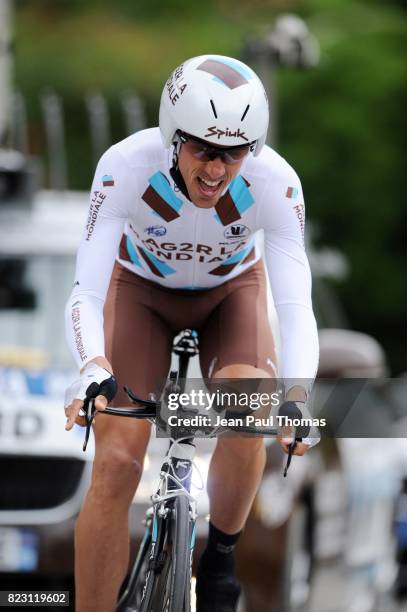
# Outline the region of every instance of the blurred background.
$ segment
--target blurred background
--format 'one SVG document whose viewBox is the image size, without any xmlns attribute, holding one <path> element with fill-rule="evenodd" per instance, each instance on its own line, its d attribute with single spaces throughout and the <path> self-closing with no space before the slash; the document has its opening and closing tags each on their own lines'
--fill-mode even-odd
<svg viewBox="0 0 407 612">
<path fill-rule="evenodd" d="M 268 468 L 239 551 L 239 569 L 246 592 L 241 611 L 307 610 L 311 612 L 403 610 L 403 596 L 407 588 L 407 506 L 404 494 L 407 456 L 403 437 L 406 381 L 406 213 L 403 200 L 407 91 L 407 14 L 404 0 L 207 0 L 205 4 L 179 0 L 116 0 L 115 4 L 96 0 L 0 0 L 0 589 L 9 585 L 72 585 L 72 528 L 90 476 L 92 448 L 85 458 L 81 451 L 81 430 L 68 437 L 63 431 L 62 396 L 75 374 L 64 340 L 62 313 L 73 279 L 74 256 L 87 214 L 87 194 L 98 158 L 109 145 L 140 129 L 157 125 L 159 98 L 167 75 L 186 58 L 205 53 L 225 54 L 244 60 L 258 71 L 268 91 L 271 109 L 269 143 L 296 168 L 304 187 L 308 221 L 307 240 L 314 281 L 314 298 L 321 343 L 320 380 L 340 376 L 374 377 L 378 382 L 369 400 L 397 432 L 393 440 L 326 440 L 310 459 L 295 463 L 288 482 L 281 480 L 281 457 L 272 443 L 268 447 Z M 141 533 L 140 523 L 159 467 L 160 447 L 152 445 L 143 486 L 133 510 L 134 546 Z M 210 448 L 203 445 L 201 463 L 203 473 L 209 460 Z M 202 523 L 198 547 L 203 545 L 206 527 Z"/>
</svg>

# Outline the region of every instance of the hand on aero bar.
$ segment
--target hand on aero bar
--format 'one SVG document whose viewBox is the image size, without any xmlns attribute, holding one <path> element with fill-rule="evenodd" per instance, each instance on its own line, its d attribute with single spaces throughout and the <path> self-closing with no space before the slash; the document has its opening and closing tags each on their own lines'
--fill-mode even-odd
<svg viewBox="0 0 407 612">
<path fill-rule="evenodd" d="M 95 399 L 95 409 L 100 411 L 105 409 L 107 405 L 114 397 L 117 391 L 117 385 L 116 380 L 109 370 L 94 362 L 89 362 L 81 372 L 80 378 L 70 385 L 65 393 L 64 409 L 67 420 L 65 427 L 68 431 L 72 429 L 75 423 L 85 427 L 87 424 L 85 416 L 81 415 L 80 412 L 83 408 L 86 400 Z M 109 365 L 107 361 L 103 360 L 107 366 Z"/>
<path fill-rule="evenodd" d="M 305 424 L 306 418 L 311 416 L 310 415 L 305 402 L 296 400 L 298 401 L 287 401 L 282 404 L 279 410 L 279 416 L 287 417 L 287 423 L 291 422 L 295 420 L 302 422 L 297 428 L 289 425 L 281 426 L 278 438 L 284 452 L 300 456 L 304 455 L 309 449 L 320 441 L 320 434 L 317 428 Z"/>
</svg>

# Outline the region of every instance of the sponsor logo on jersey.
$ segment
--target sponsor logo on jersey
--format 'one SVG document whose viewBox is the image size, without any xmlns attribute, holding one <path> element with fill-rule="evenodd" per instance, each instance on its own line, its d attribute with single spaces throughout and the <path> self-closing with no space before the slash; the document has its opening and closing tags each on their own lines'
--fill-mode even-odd
<svg viewBox="0 0 407 612">
<path fill-rule="evenodd" d="M 94 191 L 92 200 L 91 201 L 88 216 L 86 228 L 87 233 L 86 240 L 89 241 L 94 231 L 100 209 L 103 203 L 107 196 L 102 192 Z"/>
<path fill-rule="evenodd" d="M 149 235 L 152 235 L 158 237 L 164 236 L 167 232 L 167 230 L 164 226 L 152 225 L 154 226 L 150 226 L 146 227 L 144 231 Z"/>
<path fill-rule="evenodd" d="M 234 131 L 227 127 L 225 129 L 221 129 L 215 126 L 207 127 L 207 132 L 204 137 L 206 138 L 212 136 L 217 136 L 218 140 L 223 136 L 227 137 L 240 138 L 247 142 L 248 142 L 248 138 L 246 137 L 245 132 L 241 132 L 239 128 L 234 130 Z"/>
<path fill-rule="evenodd" d="M 304 204 L 298 204 L 292 207 L 296 215 L 300 225 L 303 240 L 304 242 L 305 224 L 305 209 Z"/>
<path fill-rule="evenodd" d="M 237 224 L 229 227 L 224 231 L 224 234 L 225 238 L 230 239 L 238 239 L 249 236 L 250 231 L 248 227 L 242 224 Z"/>
<path fill-rule="evenodd" d="M 136 231 L 135 236 L 141 243 L 141 245 L 132 246 L 132 242 L 129 237 L 124 237 L 125 241 L 121 243 L 120 258 L 138 263 L 139 258 L 136 254 L 136 248 L 142 257 L 150 255 L 154 255 L 154 265 L 168 261 L 189 261 L 194 260 L 200 263 L 212 263 L 216 262 L 221 263 L 228 260 L 232 257 L 247 244 L 247 240 L 243 238 L 233 242 L 221 243 L 217 246 L 198 243 L 184 242 L 179 243 L 160 241 L 155 237 L 142 238 Z M 167 271 L 172 274 L 172 268 Z M 134 260 L 136 255 L 138 260 Z"/>
<path fill-rule="evenodd" d="M 289 187 L 287 188 L 286 197 L 292 199 L 296 199 L 298 195 L 298 189 L 293 187 Z"/>
<path fill-rule="evenodd" d="M 75 345 L 80 357 L 81 361 L 86 361 L 87 357 L 85 350 L 82 336 L 81 323 L 81 317 L 80 308 L 79 308 L 82 302 L 78 301 L 73 304 L 71 314 L 74 336 Z"/>
</svg>

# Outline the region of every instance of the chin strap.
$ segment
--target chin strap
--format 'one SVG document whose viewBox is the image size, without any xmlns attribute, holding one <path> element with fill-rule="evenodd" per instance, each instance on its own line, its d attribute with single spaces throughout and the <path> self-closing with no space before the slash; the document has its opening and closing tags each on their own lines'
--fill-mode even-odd
<svg viewBox="0 0 407 612">
<path fill-rule="evenodd" d="M 173 164 L 169 171 L 171 176 L 175 183 L 178 188 L 187 199 L 191 201 L 185 182 L 179 169 L 178 160 L 178 148 L 179 142 L 176 141 L 172 144 L 174 145 Z"/>
</svg>

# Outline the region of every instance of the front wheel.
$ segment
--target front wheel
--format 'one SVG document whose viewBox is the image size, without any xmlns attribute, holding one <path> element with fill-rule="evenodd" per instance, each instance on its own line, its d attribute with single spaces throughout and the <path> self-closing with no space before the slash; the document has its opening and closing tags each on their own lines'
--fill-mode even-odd
<svg viewBox="0 0 407 612">
<path fill-rule="evenodd" d="M 162 552 L 163 558 L 163 567 L 157 578 L 156 586 L 151 607 L 147 612 L 190 612 L 189 597 L 186 596 L 190 589 L 190 533 L 189 500 L 182 494 L 174 499 L 171 517 L 167 522 L 168 528 Z"/>
<path fill-rule="evenodd" d="M 137 612 L 141 609 L 141 605 L 144 587 L 148 578 L 149 559 L 151 554 L 152 537 L 151 530 L 149 526 L 146 531 L 131 572 L 126 588 L 119 600 L 116 608 L 116 612 Z"/>
<path fill-rule="evenodd" d="M 168 513 L 166 517 L 159 518 L 155 515 L 152 523 L 149 538 L 144 540 L 134 569 L 132 573 L 131 587 L 127 590 L 127 598 L 122 598 L 116 612 L 190 612 L 190 600 L 191 558 L 193 546 L 192 536 L 193 530 L 193 524 L 189 516 L 189 500 L 181 494 L 168 503 Z"/>
</svg>

